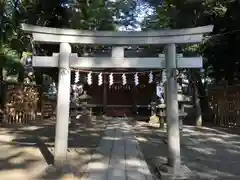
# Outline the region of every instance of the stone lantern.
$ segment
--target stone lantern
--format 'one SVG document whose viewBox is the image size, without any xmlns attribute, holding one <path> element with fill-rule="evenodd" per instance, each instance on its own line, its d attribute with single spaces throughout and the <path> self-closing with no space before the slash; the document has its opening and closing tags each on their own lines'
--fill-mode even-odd
<svg viewBox="0 0 240 180">
<path fill-rule="evenodd" d="M 151 116 L 155 116 L 156 114 L 156 108 L 157 104 L 156 101 L 152 101 L 150 105 L 151 105 Z"/>
<path fill-rule="evenodd" d="M 160 121 L 160 128 L 164 128 L 164 124 L 166 119 L 166 103 L 165 105 L 164 100 L 162 97 L 160 100 L 160 104 L 156 107 L 161 111 L 159 111 Z"/>
<path fill-rule="evenodd" d="M 81 96 L 78 97 L 80 98 L 78 98 L 81 103 L 81 106 L 84 114 L 88 113 L 87 112 L 87 108 L 88 100 L 92 99 L 92 97 L 88 95 L 87 96 L 87 92 L 85 90 Z"/>
<path fill-rule="evenodd" d="M 87 92 L 85 90 L 82 95 L 78 98 L 81 104 L 82 110 L 82 114 L 80 116 L 79 120 L 85 123 L 86 127 L 90 128 L 94 127 L 93 126 L 91 122 L 92 118 L 92 115 L 91 108 L 88 114 L 87 108 L 88 100 L 92 99 L 92 97 L 88 95 L 87 96 Z"/>
</svg>

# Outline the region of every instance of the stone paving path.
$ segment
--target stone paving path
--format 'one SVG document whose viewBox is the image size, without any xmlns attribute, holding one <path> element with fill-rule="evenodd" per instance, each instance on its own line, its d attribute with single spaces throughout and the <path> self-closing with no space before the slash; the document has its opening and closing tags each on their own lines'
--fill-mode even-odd
<svg viewBox="0 0 240 180">
<path fill-rule="evenodd" d="M 87 165 L 87 169 L 85 174 L 81 179 L 92 180 L 152 180 L 152 176 L 146 163 L 144 159 L 135 136 L 132 131 L 132 127 L 125 121 L 120 120 L 118 121 L 111 121 L 105 130 L 105 134 L 102 139 L 96 153 L 92 157 L 92 161 Z"/>
</svg>

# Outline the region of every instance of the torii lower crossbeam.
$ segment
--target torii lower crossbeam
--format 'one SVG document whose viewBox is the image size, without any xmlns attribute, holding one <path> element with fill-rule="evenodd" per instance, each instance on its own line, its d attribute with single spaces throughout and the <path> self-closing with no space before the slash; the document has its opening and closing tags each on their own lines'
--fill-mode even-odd
<svg viewBox="0 0 240 180">
<path fill-rule="evenodd" d="M 71 54 L 70 59 L 69 66 L 72 68 L 90 68 L 88 69 L 97 68 L 135 68 L 164 69 L 166 68 L 166 64 L 165 57 L 161 56 L 162 57 L 151 58 L 153 57 L 136 58 L 114 57 L 82 57 L 78 57 L 77 54 Z M 34 56 L 33 59 L 33 63 L 32 61 L 34 67 L 58 67 L 59 63 L 59 54 L 53 54 L 53 56 Z M 177 69 L 178 68 L 198 68 L 202 67 L 202 57 L 177 57 L 176 62 Z"/>
</svg>

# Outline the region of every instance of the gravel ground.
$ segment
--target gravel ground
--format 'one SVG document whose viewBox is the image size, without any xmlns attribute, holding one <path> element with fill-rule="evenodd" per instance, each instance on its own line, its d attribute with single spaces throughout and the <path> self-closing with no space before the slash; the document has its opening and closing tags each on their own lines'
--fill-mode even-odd
<svg viewBox="0 0 240 180">
<path fill-rule="evenodd" d="M 38 123 L 30 125 L 18 126 L 5 126 L 0 128 L 0 175 L 1 179 L 13 180 L 18 179 L 30 180 L 47 179 L 62 179 L 64 178 L 52 170 L 46 171 L 53 162 L 54 140 L 54 121 L 47 121 L 40 124 Z M 184 126 L 183 135 L 181 142 L 181 148 L 182 162 L 190 168 L 192 172 L 199 177 L 195 179 L 204 180 L 211 179 L 236 180 L 240 180 L 240 135 L 228 132 L 224 132 L 220 129 L 206 128 L 197 129 L 190 126 Z M 86 164 L 90 161 L 92 152 L 94 152 L 95 148 L 99 143 L 103 132 L 108 121 L 103 119 L 93 120 L 91 126 L 87 125 L 82 122 L 78 122 L 75 128 L 70 130 L 69 140 L 68 159 L 76 178 L 74 179 L 80 179 L 84 170 Z M 165 137 L 165 132 L 155 128 L 146 127 L 146 123 L 136 122 L 131 122 L 135 131 L 139 144 L 152 173 L 155 174 L 155 180 L 160 179 L 154 162 L 158 158 L 166 161 L 167 153 L 167 145 L 164 141 Z"/>
<path fill-rule="evenodd" d="M 0 127 L 0 175 L 1 179 L 12 180 L 18 179 L 20 180 L 61 179 L 69 179 L 68 175 L 69 169 L 62 173 L 57 172 L 52 168 L 54 147 L 55 128 L 54 124 L 55 124 L 54 120 L 50 120 L 40 123 L 36 123 L 29 125 L 18 126 L 16 125 L 7 125 Z M 79 179 L 83 174 L 87 164 L 90 160 L 92 154 L 99 143 L 103 132 L 108 121 L 101 118 L 98 118 L 94 120 L 93 119 L 90 125 L 85 122 L 77 122 L 75 128 L 70 129 L 68 145 L 69 145 L 68 152 L 68 157 L 69 167 L 64 168 L 70 168 L 74 175 L 70 179 Z"/>
<path fill-rule="evenodd" d="M 240 165 L 240 135 L 224 132 L 218 129 L 208 128 L 201 128 L 201 129 L 189 126 L 184 126 L 183 135 L 181 139 L 181 155 L 182 161 L 192 172 L 195 176 L 194 179 L 205 180 L 211 179 L 216 180 L 222 179 L 223 180 L 240 180 L 240 173 L 239 169 Z M 166 132 L 162 131 L 158 129 L 152 128 L 147 127 L 146 123 L 139 122 L 134 124 L 135 132 L 143 153 L 147 162 L 152 170 L 152 172 L 156 175 L 156 179 L 160 179 L 160 178 L 156 170 L 155 160 L 158 158 L 166 160 L 167 155 Z"/>
</svg>

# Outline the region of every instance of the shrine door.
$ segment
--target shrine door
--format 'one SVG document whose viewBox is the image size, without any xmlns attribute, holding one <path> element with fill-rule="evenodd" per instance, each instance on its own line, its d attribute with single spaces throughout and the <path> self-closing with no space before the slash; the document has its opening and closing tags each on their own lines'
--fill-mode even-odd
<svg viewBox="0 0 240 180">
<path fill-rule="evenodd" d="M 124 86 L 120 84 L 116 84 L 109 88 L 108 87 L 107 96 L 107 105 L 115 105 L 117 108 L 117 106 L 122 107 L 126 106 L 127 107 L 131 107 L 133 104 L 133 97 L 130 85 L 126 85 Z"/>
</svg>

